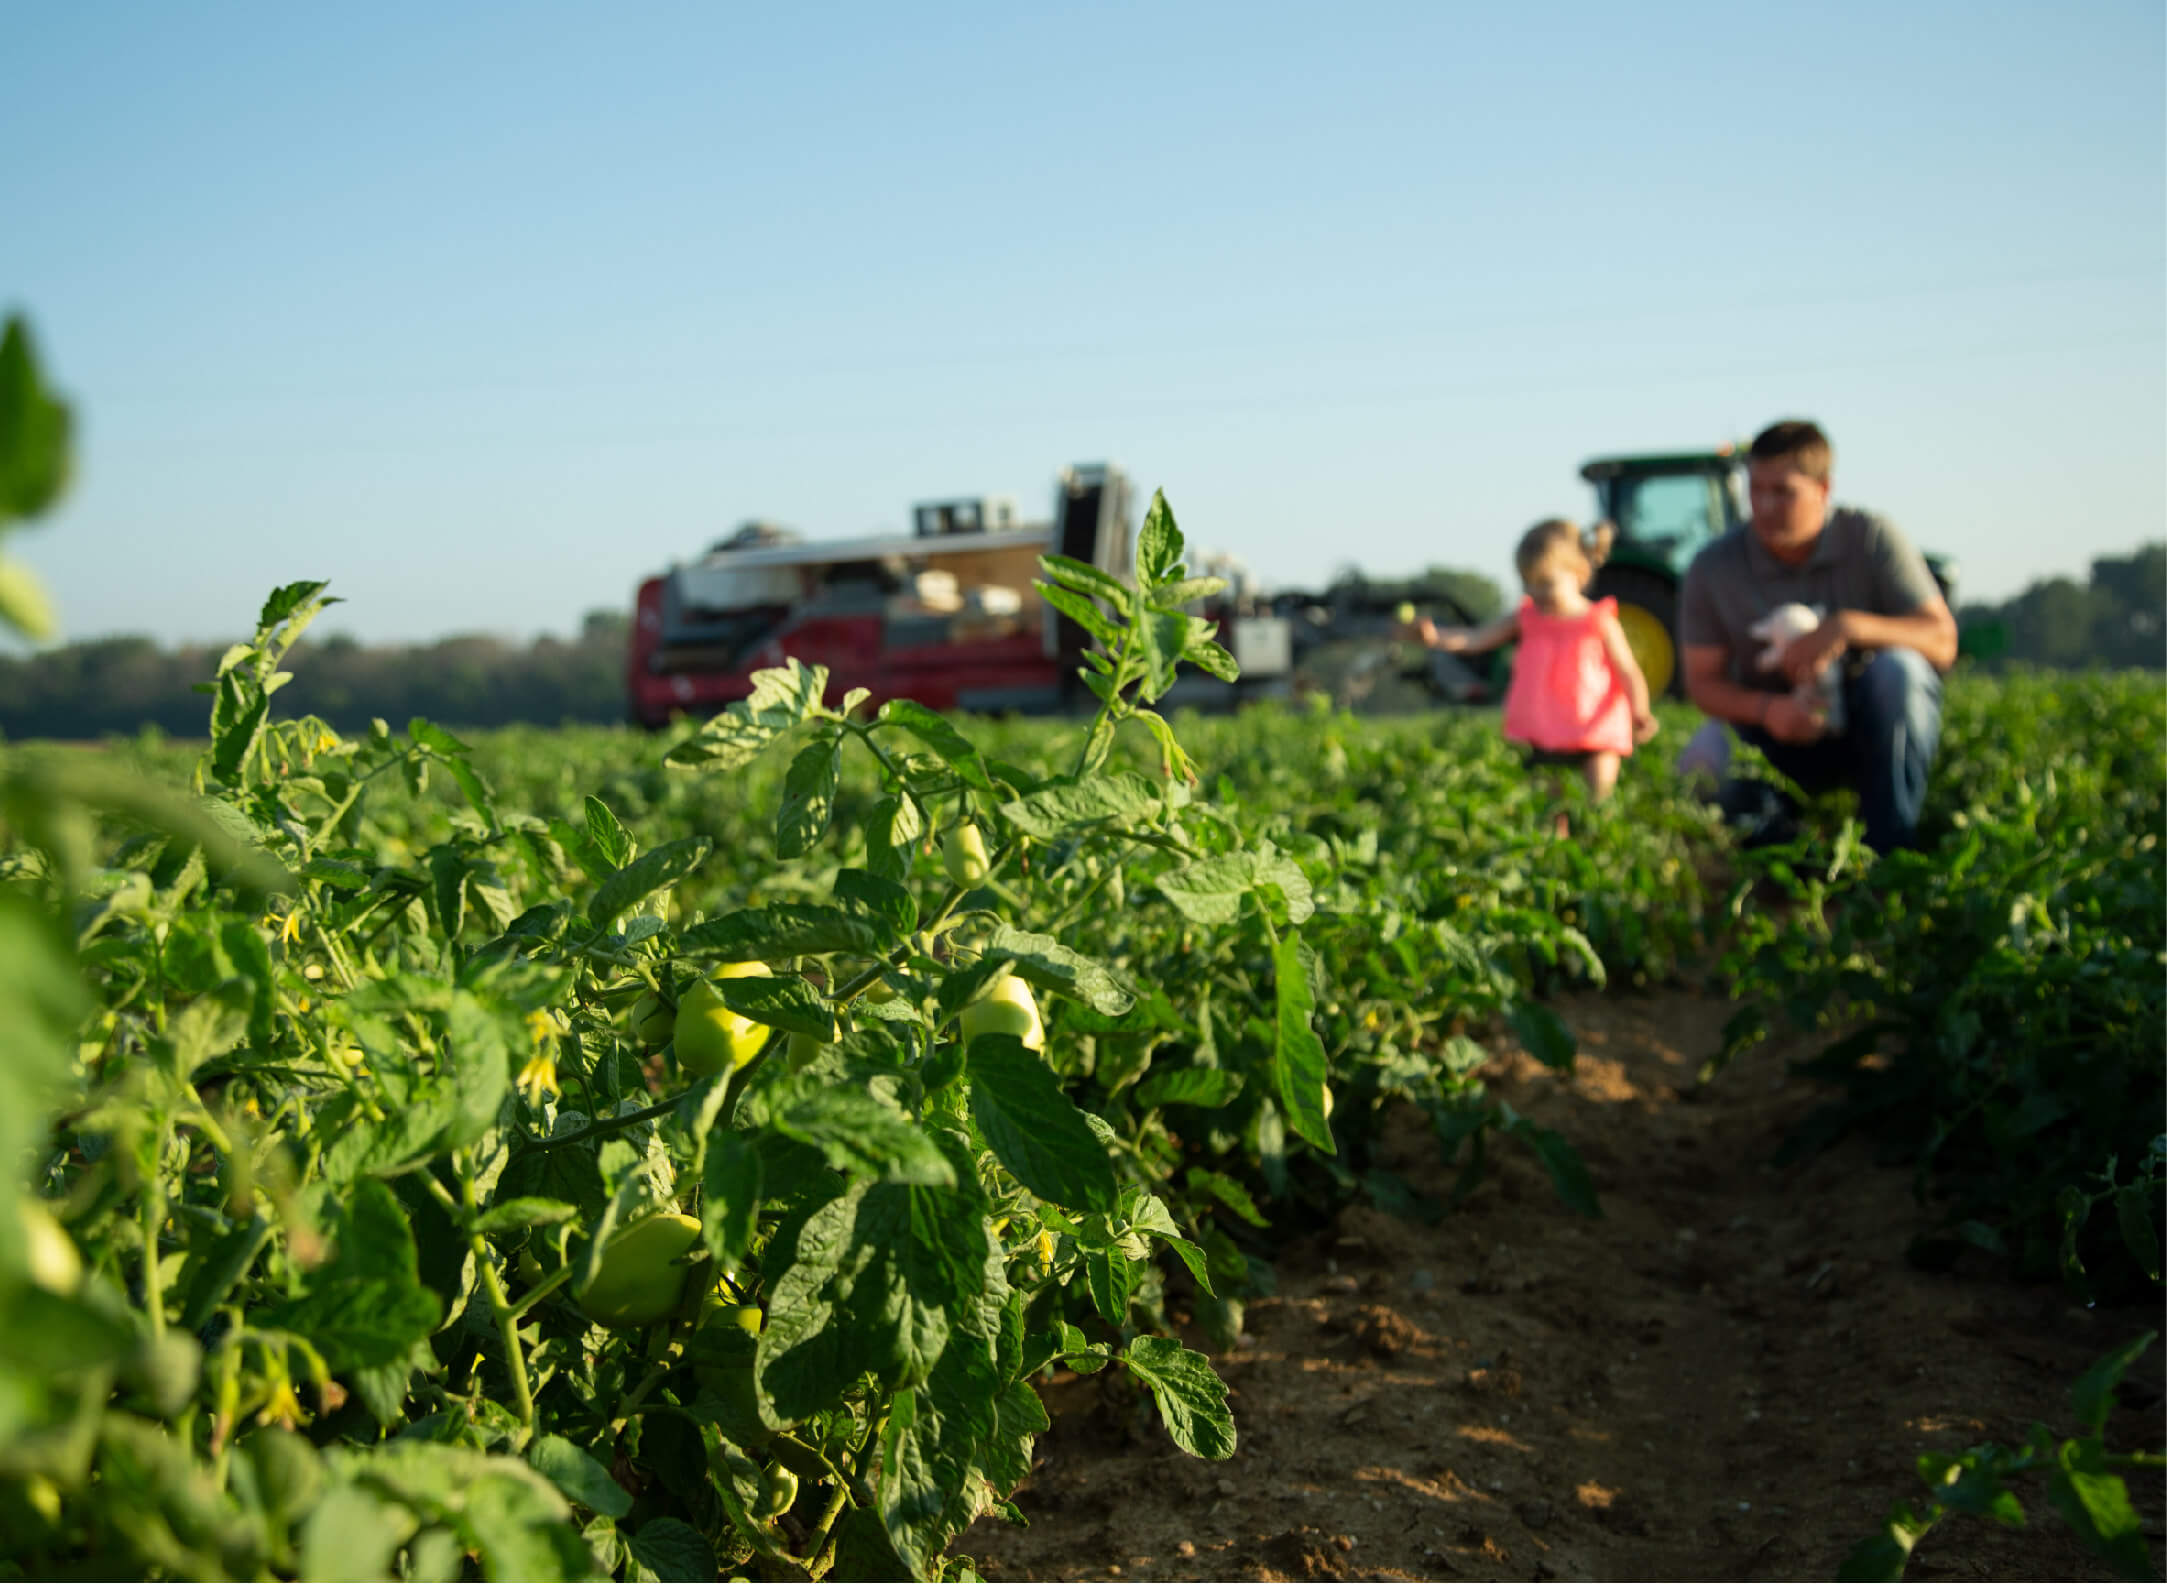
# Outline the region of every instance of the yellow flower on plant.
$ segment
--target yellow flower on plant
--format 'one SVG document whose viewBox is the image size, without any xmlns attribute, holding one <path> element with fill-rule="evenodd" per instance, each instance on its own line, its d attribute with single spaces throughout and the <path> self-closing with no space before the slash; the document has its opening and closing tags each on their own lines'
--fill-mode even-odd
<svg viewBox="0 0 2167 1584">
<path fill-rule="evenodd" d="M 1050 1231 L 1041 1228 L 1036 1237 L 1036 1250 L 1040 1263 L 1050 1269 L 1054 1259 L 1056 1245 L 1055 1240 Z"/>
<path fill-rule="evenodd" d="M 561 1088 L 556 1073 L 556 1039 L 569 1028 L 561 1014 L 551 1009 L 538 1009 L 527 1014 L 525 1022 L 533 1050 L 518 1076 L 517 1084 L 529 1103 L 539 1105 L 543 1090 L 556 1094 Z"/>
<path fill-rule="evenodd" d="M 281 1369 L 275 1374 L 268 1400 L 258 1414 L 258 1423 L 280 1425 L 288 1429 L 294 1429 L 307 1418 L 304 1408 L 294 1391 L 290 1379 Z"/>
<path fill-rule="evenodd" d="M 546 1045 L 538 1047 L 522 1067 L 517 1078 L 517 1086 L 530 1105 L 540 1105 L 544 1091 L 553 1094 L 560 1091 L 553 1048 Z"/>
</svg>

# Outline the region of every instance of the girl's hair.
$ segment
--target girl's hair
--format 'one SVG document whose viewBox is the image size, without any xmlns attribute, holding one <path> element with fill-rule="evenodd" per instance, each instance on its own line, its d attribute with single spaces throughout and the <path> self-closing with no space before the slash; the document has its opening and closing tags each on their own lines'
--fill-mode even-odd
<svg viewBox="0 0 2167 1584">
<path fill-rule="evenodd" d="M 1538 523 L 1524 534 L 1516 553 L 1516 568 L 1524 585 L 1532 584 L 1541 572 L 1560 555 L 1574 555 L 1585 565 L 1589 579 L 1606 560 L 1615 537 L 1615 525 L 1606 520 L 1598 523 L 1585 536 L 1574 522 L 1561 518 L 1551 518 Z"/>
</svg>

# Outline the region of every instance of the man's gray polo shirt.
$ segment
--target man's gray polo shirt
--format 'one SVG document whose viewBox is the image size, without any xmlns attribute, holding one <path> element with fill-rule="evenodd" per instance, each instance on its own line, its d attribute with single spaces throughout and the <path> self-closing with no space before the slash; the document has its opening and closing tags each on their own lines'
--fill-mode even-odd
<svg viewBox="0 0 2167 1584">
<path fill-rule="evenodd" d="M 1750 626 L 1780 606 L 1794 602 L 1829 612 L 1846 608 L 1884 616 L 1909 615 L 1941 593 L 1922 557 L 1894 526 L 1879 516 L 1850 507 L 1833 508 L 1808 560 L 1794 566 L 1775 559 L 1746 524 L 1728 532 L 1698 553 L 1685 578 L 1680 605 L 1679 634 L 1684 648 L 1722 646 L 1730 655 L 1729 673 L 1734 682 L 1781 692 L 1790 685 L 1779 676 L 1759 673 L 1756 663 L 1764 645 L 1749 635 Z"/>
</svg>

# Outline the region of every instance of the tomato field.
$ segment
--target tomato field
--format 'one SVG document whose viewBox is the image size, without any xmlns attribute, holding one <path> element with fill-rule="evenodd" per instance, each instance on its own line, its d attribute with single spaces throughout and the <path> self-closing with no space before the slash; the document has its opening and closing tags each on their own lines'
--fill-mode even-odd
<svg viewBox="0 0 2167 1584">
<path fill-rule="evenodd" d="M 1243 1432 L 1219 1371 L 1288 1241 L 1353 1207 L 1412 1222 L 1450 1216 L 1506 1158 L 1547 1182 L 1556 1227 L 1600 1238 L 1603 1183 L 1554 1120 L 1509 1104 L 1484 1076 L 1500 1040 L 1561 1073 L 1577 1058 L 1567 999 L 1714 984 L 1736 1007 L 1704 1082 L 1725 1085 L 1765 1037 L 1805 1038 L 1831 1101 L 1788 1146 L 1803 1155 L 1858 1136 L 1916 1173 L 1918 1226 L 1889 1232 L 1922 1267 L 1977 1256 L 2092 1300 L 2157 1299 L 2163 1181 L 2163 699 L 2147 680 L 1955 682 L 1928 852 L 1872 862 L 1842 806 L 1820 808 L 1796 844 L 1747 854 L 1646 755 L 1605 808 L 1569 804 L 1572 836 L 1480 715 L 1365 722 L 1321 706 L 1169 722 L 1151 707 L 1183 665 L 1225 672 L 1163 501 L 1142 529 L 1134 585 L 1048 557 L 1047 596 L 1091 631 L 1095 717 L 1051 724 L 955 720 L 900 702 L 870 713 L 793 664 L 724 716 L 667 733 L 508 731 L 470 739 L 423 719 L 348 736 L 277 710 L 283 658 L 330 596 L 314 582 L 280 586 L 207 684 L 205 742 L 8 751 L 0 766 L 0 1142 L 11 1165 L 0 1208 L 0 1569 L 19 1577 L 968 1578 L 965 1530 L 1017 1512 L 1052 1381 L 1118 1376 L 1182 1456 L 1227 1460 Z M 2117 1568 L 2149 1566 L 2121 1474 L 2149 1456 L 2101 1441 L 2102 1405 L 2146 1338 L 2089 1377 L 2078 1437 L 1966 1454 L 1856 1559 L 1885 1577 L 1942 1516 L 2006 1517 L 2031 1482 Z M 1387 1142 L 1413 1124 L 1448 1175 L 1428 1188 Z"/>
</svg>

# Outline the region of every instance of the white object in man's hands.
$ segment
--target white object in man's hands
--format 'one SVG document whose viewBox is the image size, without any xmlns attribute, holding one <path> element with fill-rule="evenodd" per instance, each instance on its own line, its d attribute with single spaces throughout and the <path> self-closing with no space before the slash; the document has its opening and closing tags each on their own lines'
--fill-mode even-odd
<svg viewBox="0 0 2167 1584">
<path fill-rule="evenodd" d="M 1749 635 L 1764 644 L 1757 666 L 1764 672 L 1777 671 L 1785 648 L 1794 640 L 1817 629 L 1823 617 L 1823 609 L 1792 602 L 1779 607 L 1748 628 Z M 1839 668 L 1831 664 L 1816 678 L 1798 685 L 1793 693 L 1801 705 L 1823 719 L 1829 733 L 1843 731 L 1843 701 Z"/>
<path fill-rule="evenodd" d="M 1790 603 L 1777 608 L 1749 627 L 1748 634 L 1764 644 L 1758 664 L 1761 670 L 1773 672 L 1778 668 L 1784 650 L 1791 641 L 1816 629 L 1822 620 L 1822 609 L 1798 603 Z"/>
</svg>

